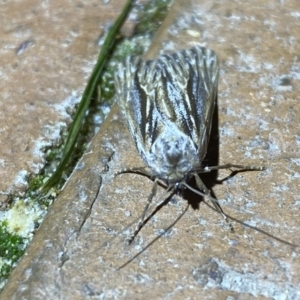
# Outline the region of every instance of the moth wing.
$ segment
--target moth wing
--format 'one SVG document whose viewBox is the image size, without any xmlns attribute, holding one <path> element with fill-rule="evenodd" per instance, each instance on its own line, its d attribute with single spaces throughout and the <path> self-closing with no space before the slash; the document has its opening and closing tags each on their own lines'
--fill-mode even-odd
<svg viewBox="0 0 300 300">
<path fill-rule="evenodd" d="M 190 67 L 191 79 L 189 89 L 188 87 L 190 102 L 195 104 L 193 117 L 196 121 L 196 126 L 198 134 L 198 140 L 197 144 L 200 148 L 199 153 L 202 158 L 205 156 L 209 140 L 214 109 L 217 98 L 218 86 L 219 66 L 217 56 L 212 50 L 201 47 L 196 47 L 186 52 L 187 61 L 190 61 Z M 190 59 L 195 58 L 195 63 Z"/>
<path fill-rule="evenodd" d="M 132 57 L 130 56 L 123 62 L 119 64 L 115 73 L 115 83 L 117 100 L 126 116 L 127 122 L 132 136 L 139 152 L 143 158 L 143 159 L 147 161 L 147 156 L 151 147 L 153 136 L 150 135 L 155 130 L 157 123 L 155 120 L 153 110 L 155 107 L 153 99 L 154 95 L 150 84 L 148 79 L 148 85 L 142 86 L 140 81 L 141 73 L 147 73 L 153 66 L 152 60 L 147 62 L 142 61 L 140 57 Z"/>
<path fill-rule="evenodd" d="M 191 138 L 199 150 L 200 160 L 205 156 L 209 139 L 213 111 L 217 94 L 218 78 L 219 71 L 217 58 L 214 52 L 206 48 L 196 46 L 191 49 L 169 55 L 162 56 L 158 59 L 156 70 L 158 80 L 155 89 L 156 96 L 154 98 L 156 108 L 164 122 L 176 127 L 179 130 Z"/>
<path fill-rule="evenodd" d="M 154 142 L 166 126 L 179 131 L 191 138 L 198 150 L 200 160 L 205 156 L 208 143 L 214 106 L 217 93 L 218 77 L 218 62 L 215 53 L 207 48 L 195 47 L 191 49 L 169 55 L 164 55 L 155 60 L 143 61 L 138 57 L 128 57 L 123 63 L 119 64 L 115 76 L 115 81 L 118 101 L 124 112 L 133 138 L 142 157 L 147 162 L 151 147 Z"/>
</svg>

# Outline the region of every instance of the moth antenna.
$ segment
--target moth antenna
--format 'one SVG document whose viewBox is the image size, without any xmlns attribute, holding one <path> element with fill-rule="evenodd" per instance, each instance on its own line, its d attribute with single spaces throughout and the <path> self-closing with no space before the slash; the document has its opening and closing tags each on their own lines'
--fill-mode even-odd
<svg viewBox="0 0 300 300">
<path fill-rule="evenodd" d="M 173 222 L 165 229 L 163 233 L 160 234 L 151 241 L 151 242 L 147 244 L 145 248 L 144 248 L 135 255 L 130 259 L 119 267 L 117 270 L 118 271 L 122 269 L 132 262 L 134 260 L 143 253 L 152 245 L 168 231 L 181 219 L 188 209 L 190 205 L 188 204 L 184 211 L 176 218 L 174 222 Z"/>
<path fill-rule="evenodd" d="M 158 179 L 156 178 L 154 181 L 151 192 L 148 197 L 147 202 L 145 206 L 144 210 L 137 224 L 136 228 L 134 232 L 127 240 L 128 244 L 131 244 L 137 234 L 141 229 L 144 225 L 144 220 L 149 207 L 152 201 L 153 197 L 155 197 L 155 196 L 157 192 Z"/>
<path fill-rule="evenodd" d="M 210 172 L 214 170 L 227 169 L 231 169 L 229 170 L 233 171 L 232 168 L 238 169 L 241 171 L 261 171 L 266 170 L 266 167 L 264 166 L 243 165 L 239 165 L 233 164 L 227 163 L 229 164 L 226 164 L 218 166 L 206 167 L 203 169 L 203 173 L 204 173 Z"/>
<path fill-rule="evenodd" d="M 138 233 L 146 224 L 153 216 L 162 205 L 166 203 L 166 201 L 169 201 L 175 191 L 173 185 L 169 186 L 162 196 L 163 200 L 158 203 L 153 211 L 146 217 L 145 217 L 152 200 L 156 193 L 159 179 L 155 179 L 152 189 L 151 193 L 148 198 L 147 203 L 145 207 L 142 215 L 138 223 L 134 232 L 127 240 L 128 244 L 131 244 L 134 239 Z M 171 191 L 171 195 L 168 197 L 165 196 Z"/>
<path fill-rule="evenodd" d="M 227 218 L 253 230 L 270 237 L 278 241 L 278 242 L 286 244 L 293 247 L 300 248 L 300 245 L 294 244 L 279 238 L 275 236 L 270 234 L 267 232 L 259 228 L 246 223 L 227 214 L 223 212 L 223 213 Z M 218 212 L 215 207 L 211 206 L 210 204 L 205 201 L 202 202 L 214 211 Z"/>
<path fill-rule="evenodd" d="M 187 187 L 190 190 L 199 195 L 204 197 L 208 197 L 209 199 L 213 204 L 213 206 L 212 206 L 204 200 L 203 203 L 213 210 L 219 213 L 225 218 L 226 222 L 228 222 L 230 228 L 233 233 L 234 229 L 229 219 L 238 223 L 244 226 L 252 229 L 260 233 L 270 237 L 278 241 L 279 242 L 293 247 L 300 248 L 300 245 L 294 244 L 285 240 L 279 238 L 273 235 L 272 235 L 265 231 L 261 229 L 246 223 L 235 218 L 225 213 L 218 202 L 218 200 L 211 196 L 210 193 L 203 193 L 193 188 L 184 182 L 183 185 Z"/>
</svg>

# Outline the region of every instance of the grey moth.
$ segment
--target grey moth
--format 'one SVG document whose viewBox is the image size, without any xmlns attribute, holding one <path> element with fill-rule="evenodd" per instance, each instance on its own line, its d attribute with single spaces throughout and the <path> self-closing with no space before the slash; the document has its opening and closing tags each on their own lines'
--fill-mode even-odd
<svg viewBox="0 0 300 300">
<path fill-rule="evenodd" d="M 203 167 L 202 163 L 207 151 L 217 94 L 219 69 L 217 56 L 213 51 L 196 45 L 195 47 L 168 55 L 163 55 L 154 60 L 145 61 L 138 57 L 129 57 L 122 63 L 118 65 L 115 76 L 116 97 L 126 119 L 132 136 L 139 153 L 150 170 L 149 172 L 132 169 L 128 172 L 140 172 L 154 180 L 154 186 L 143 214 L 135 232 L 129 241 L 131 242 L 144 224 L 144 220 L 150 203 L 156 191 L 156 186 L 158 181 L 162 182 L 167 186 L 167 190 L 173 192 L 184 187 L 196 192 L 200 195 L 209 197 L 217 211 L 226 218 L 218 202 L 210 194 L 198 174 L 222 168 L 232 168 L 256 170 L 260 170 L 264 168 L 228 164 L 223 166 Z M 194 175 L 198 190 L 194 189 L 186 183 Z"/>
</svg>

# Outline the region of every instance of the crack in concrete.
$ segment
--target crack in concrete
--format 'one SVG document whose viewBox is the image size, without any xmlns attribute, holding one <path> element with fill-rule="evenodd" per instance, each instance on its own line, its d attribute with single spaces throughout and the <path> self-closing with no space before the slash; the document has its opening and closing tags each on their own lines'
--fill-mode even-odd
<svg viewBox="0 0 300 300">
<path fill-rule="evenodd" d="M 84 217 L 83 221 L 81 223 L 77 232 L 77 239 L 83 227 L 90 216 L 94 205 L 96 200 L 97 199 L 102 186 L 103 186 L 103 175 L 107 174 L 110 171 L 108 163 L 112 160 L 115 153 L 114 151 L 108 156 L 107 161 L 105 166 L 105 170 L 99 175 L 100 177 L 100 183 L 96 192 L 96 194 L 93 200 L 92 200 L 88 211 Z"/>
</svg>

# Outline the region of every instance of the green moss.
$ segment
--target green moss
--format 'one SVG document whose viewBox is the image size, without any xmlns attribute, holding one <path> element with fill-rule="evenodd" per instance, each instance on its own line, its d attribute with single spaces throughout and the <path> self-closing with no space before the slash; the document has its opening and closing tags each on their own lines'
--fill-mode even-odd
<svg viewBox="0 0 300 300">
<path fill-rule="evenodd" d="M 171 2 L 170 0 L 152 0 L 154 1 L 149 1 L 142 7 L 142 11 L 145 12 L 140 16 L 139 21 L 139 23 L 136 29 L 137 33 L 142 34 L 147 34 L 155 32 L 157 30 L 165 16 L 168 10 L 168 8 Z"/>
<path fill-rule="evenodd" d="M 43 176 L 39 175 L 38 175 L 31 177 L 29 180 L 29 188 L 30 192 L 31 190 L 33 191 L 39 188 L 43 183 Z"/>
<path fill-rule="evenodd" d="M 7 229 L 7 223 L 8 222 L 4 221 L 0 223 L 0 256 L 2 260 L 0 267 L 0 282 L 7 278 L 11 270 L 14 265 L 20 258 L 24 253 L 24 247 L 25 243 L 23 238 L 15 234 L 10 233 Z"/>
<path fill-rule="evenodd" d="M 61 147 L 59 148 L 55 148 L 50 150 L 47 154 L 45 160 L 46 158 L 46 162 L 50 162 L 56 159 L 57 159 L 57 157 L 61 155 L 61 151 L 59 150 Z"/>
</svg>

